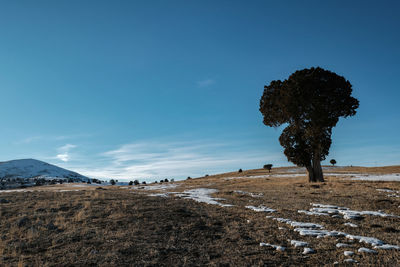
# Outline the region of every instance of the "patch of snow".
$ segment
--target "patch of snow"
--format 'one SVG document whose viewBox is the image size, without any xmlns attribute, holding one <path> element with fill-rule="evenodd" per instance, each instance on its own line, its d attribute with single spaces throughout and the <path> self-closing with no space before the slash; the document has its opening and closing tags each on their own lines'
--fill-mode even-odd
<svg viewBox="0 0 400 267">
<path fill-rule="evenodd" d="M 246 206 L 246 208 L 253 210 L 257 212 L 266 212 L 270 213 L 272 212 L 276 212 L 276 210 L 266 207 L 262 205 L 261 205 L 257 207 L 253 206 Z"/>
<path fill-rule="evenodd" d="M 376 254 L 377 252 L 377 251 L 363 247 L 362 247 L 358 249 L 358 252 L 361 253 L 371 253 Z"/>
<path fill-rule="evenodd" d="M 345 259 L 344 262 L 347 263 L 357 263 L 359 262 L 355 260 L 350 258 L 351 259 Z"/>
<path fill-rule="evenodd" d="M 265 247 L 263 246 L 270 247 L 271 247 L 277 250 L 277 251 L 281 251 L 281 252 L 285 251 L 286 248 L 282 246 L 270 244 L 269 243 L 265 243 L 261 242 L 260 245 L 260 247 Z"/>
<path fill-rule="evenodd" d="M 302 213 L 308 215 L 312 215 L 325 216 L 329 216 L 329 214 L 325 213 L 318 212 L 314 211 L 298 210 L 298 213 Z"/>
<path fill-rule="evenodd" d="M 349 226 L 355 228 L 359 226 L 357 225 L 352 223 L 346 222 L 348 223 L 344 223 L 344 225 Z"/>
<path fill-rule="evenodd" d="M 147 196 L 160 197 L 166 197 L 164 198 L 169 197 L 169 194 L 167 193 L 154 193 L 152 194 L 147 194 Z"/>
<path fill-rule="evenodd" d="M 252 197 L 259 198 L 259 197 L 263 197 L 263 194 L 261 193 L 257 193 L 247 192 L 239 190 L 237 190 L 233 192 L 238 193 L 244 195 L 248 195 Z"/>
<path fill-rule="evenodd" d="M 306 247 L 306 249 L 305 247 L 302 254 L 311 254 L 316 252 L 311 248 Z"/>
<path fill-rule="evenodd" d="M 201 188 L 197 188 L 195 189 L 187 190 L 181 193 L 175 193 L 175 196 L 181 197 L 187 199 L 191 199 L 198 202 L 210 204 L 214 205 L 218 205 L 224 207 L 230 207 L 234 205 L 228 204 L 223 204 L 217 201 L 223 200 L 225 199 L 220 198 L 215 198 L 211 197 L 211 194 L 217 193 L 219 191 L 217 189 Z"/>
<path fill-rule="evenodd" d="M 380 245 L 372 247 L 375 249 L 392 250 L 390 249 L 400 250 L 400 247 L 395 245 L 383 244 L 385 245 Z"/>
<path fill-rule="evenodd" d="M 335 215 L 342 214 L 344 219 L 361 219 L 363 215 L 367 215 L 385 217 L 394 217 L 398 218 L 399 216 L 394 215 L 385 213 L 381 211 L 364 211 L 350 210 L 349 208 L 332 205 L 321 204 L 311 203 L 311 205 L 315 208 L 312 208 L 308 211 L 300 210 L 297 212 L 302 213 L 309 215 L 323 215 L 321 214 L 330 215 Z"/>
<path fill-rule="evenodd" d="M 347 256 L 353 256 L 354 254 L 354 252 L 352 251 L 344 251 L 344 255 Z"/>
<path fill-rule="evenodd" d="M 293 245 L 295 247 L 303 247 L 308 246 L 308 243 L 306 242 L 294 240 L 291 240 L 291 245 Z"/>
<path fill-rule="evenodd" d="M 384 243 L 384 242 L 376 238 L 362 236 L 358 236 L 347 234 L 346 237 L 352 240 L 357 240 L 361 243 L 365 243 L 369 244 L 373 246 L 377 246 L 385 244 Z"/>
<path fill-rule="evenodd" d="M 133 189 L 138 190 L 152 190 L 156 191 L 157 190 L 161 190 L 163 191 L 175 188 L 179 186 L 178 184 L 166 183 L 162 183 L 164 184 L 155 184 L 139 187 L 133 187 Z"/>
<path fill-rule="evenodd" d="M 338 243 L 337 242 L 336 247 L 340 248 L 345 247 L 350 247 L 350 245 L 345 243 Z"/>
<path fill-rule="evenodd" d="M 355 175 L 355 177 L 351 179 L 353 179 L 353 180 L 372 181 L 400 181 L 400 174 L 393 173 L 393 174 L 374 175 Z"/>
</svg>

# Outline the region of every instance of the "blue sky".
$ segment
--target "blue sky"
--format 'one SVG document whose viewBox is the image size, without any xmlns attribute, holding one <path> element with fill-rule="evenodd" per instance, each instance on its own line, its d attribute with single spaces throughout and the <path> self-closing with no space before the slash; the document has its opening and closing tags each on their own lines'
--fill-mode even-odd
<svg viewBox="0 0 400 267">
<path fill-rule="evenodd" d="M 258 108 L 264 85 L 275 79 L 285 79 L 296 70 L 318 65 L 344 76 L 353 84 L 353 95 L 361 101 L 356 117 L 340 120 L 333 132 L 333 143 L 328 159 L 335 158 L 339 165 L 363 165 L 367 166 L 400 164 L 400 145 L 398 138 L 400 127 L 399 85 L 400 69 L 399 1 L 2 1 L 0 9 L 0 78 L 1 102 L 0 161 L 21 158 L 36 158 L 92 176 L 103 178 L 115 177 L 121 179 L 170 177 L 181 178 L 248 168 L 258 168 L 267 163 L 282 166 L 291 165 L 284 156 L 278 140 L 281 130 L 264 126 Z"/>
</svg>

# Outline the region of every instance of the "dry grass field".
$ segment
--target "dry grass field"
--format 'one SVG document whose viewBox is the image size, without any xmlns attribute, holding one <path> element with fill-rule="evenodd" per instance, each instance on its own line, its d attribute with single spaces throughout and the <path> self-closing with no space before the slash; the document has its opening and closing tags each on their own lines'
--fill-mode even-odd
<svg viewBox="0 0 400 267">
<path fill-rule="evenodd" d="M 355 211 L 371 211 L 400 216 L 400 191 L 400 182 L 364 181 L 352 180 L 357 174 L 368 175 L 400 174 L 400 166 L 375 168 L 353 167 L 344 168 L 338 167 L 325 169 L 326 183 L 309 184 L 298 168 L 275 168 L 269 173 L 265 170 L 253 170 L 223 174 L 178 182 L 143 186 L 86 186 L 62 185 L 30 188 L 26 191 L 16 191 L 0 192 L 0 266 L 237 266 L 301 266 L 342 265 L 351 264 L 344 260 L 351 258 L 363 266 L 400 266 L 400 250 L 375 248 L 373 244 L 359 242 L 358 236 L 377 238 L 387 244 L 400 246 L 400 218 L 395 216 L 384 216 L 364 214 L 357 219 L 346 219 L 342 213 L 337 214 L 313 215 L 297 212 L 301 210 L 308 211 L 313 208 L 312 203 L 345 207 Z M 336 231 L 356 237 L 352 239 L 343 234 L 321 237 L 301 235 L 296 227 L 275 218 L 282 218 L 297 222 L 314 223 L 323 226 L 323 230 Z M 304 248 L 291 245 L 292 240 L 305 241 L 315 253 L 303 254 Z M 276 212 L 257 212 L 245 206 L 259 207 L 261 205 L 272 209 Z M 286 248 L 282 252 L 271 246 L 260 246 L 260 243 L 268 243 Z M 374 249 L 376 253 L 358 252 L 361 247 Z M 354 256 L 345 256 L 344 251 L 354 251 Z M 349 247 L 336 247 L 337 243 L 346 243 Z M 211 192 L 204 189 L 216 189 Z"/>
</svg>

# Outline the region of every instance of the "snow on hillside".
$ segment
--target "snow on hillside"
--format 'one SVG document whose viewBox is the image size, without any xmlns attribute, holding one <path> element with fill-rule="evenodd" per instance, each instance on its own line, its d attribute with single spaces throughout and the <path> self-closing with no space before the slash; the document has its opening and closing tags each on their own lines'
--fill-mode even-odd
<svg viewBox="0 0 400 267">
<path fill-rule="evenodd" d="M 49 164 L 45 162 L 33 159 L 22 159 L 18 160 L 13 160 L 4 162 L 0 162 L 0 179 L 4 179 L 11 178 L 9 179 L 20 178 L 24 179 L 36 177 L 37 178 L 52 179 L 67 178 L 78 179 L 82 181 L 88 181 L 89 178 L 74 172 Z"/>
</svg>

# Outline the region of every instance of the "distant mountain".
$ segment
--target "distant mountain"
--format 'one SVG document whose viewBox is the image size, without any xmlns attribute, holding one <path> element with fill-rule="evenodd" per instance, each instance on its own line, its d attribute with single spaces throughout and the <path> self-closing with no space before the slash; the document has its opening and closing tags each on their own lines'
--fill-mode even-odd
<svg viewBox="0 0 400 267">
<path fill-rule="evenodd" d="M 54 165 L 49 164 L 45 162 L 33 159 L 21 159 L 19 160 L 13 160 L 4 162 L 0 162 L 0 179 L 8 179 L 13 180 L 19 178 L 19 179 L 42 178 L 47 180 L 60 179 L 72 179 L 75 181 L 79 181 L 86 182 L 90 180 L 89 178 L 82 175 L 78 173 L 61 168 Z"/>
</svg>

